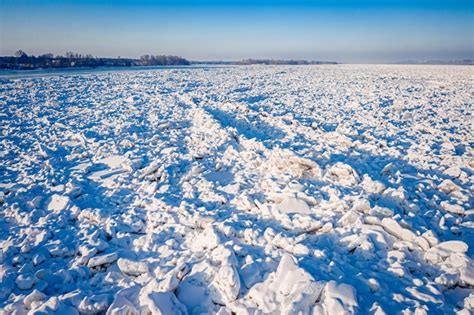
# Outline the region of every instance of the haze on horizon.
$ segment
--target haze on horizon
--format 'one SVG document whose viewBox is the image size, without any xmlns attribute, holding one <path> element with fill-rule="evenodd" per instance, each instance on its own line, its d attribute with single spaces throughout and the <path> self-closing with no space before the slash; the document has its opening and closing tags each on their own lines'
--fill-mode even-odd
<svg viewBox="0 0 474 315">
<path fill-rule="evenodd" d="M 441 1 L 433 0 L 394 1 L 350 0 L 309 1 L 299 0 L 266 1 L 260 0 L 222 1 L 204 0 L 197 3 L 191 0 L 157 1 L 138 0 L 100 1 L 86 0 L 79 3 L 71 0 L 62 1 L 54 0 L 37 1 L 29 0 L 0 0 L 0 55 L 13 55 L 18 48 L 35 55 L 46 53 L 63 54 L 68 51 L 107 57 L 138 57 L 144 54 L 174 54 L 193 60 L 238 60 L 246 58 L 261 58 L 327 60 L 343 62 L 394 62 L 404 60 L 445 60 L 474 59 L 474 2 L 470 0 Z"/>
</svg>

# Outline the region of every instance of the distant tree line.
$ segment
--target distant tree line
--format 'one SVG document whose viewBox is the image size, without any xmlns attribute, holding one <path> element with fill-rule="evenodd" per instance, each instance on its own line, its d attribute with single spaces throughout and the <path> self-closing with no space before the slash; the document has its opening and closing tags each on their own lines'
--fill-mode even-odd
<svg viewBox="0 0 474 315">
<path fill-rule="evenodd" d="M 337 64 L 337 62 L 331 61 L 318 61 L 296 60 L 283 60 L 277 59 L 279 60 L 271 59 L 245 59 L 240 62 L 240 64 L 247 65 L 261 64 L 264 65 L 305 65 L 326 64 Z"/>
<path fill-rule="evenodd" d="M 422 61 L 412 60 L 400 61 L 394 63 L 396 64 L 419 65 L 474 65 L 474 59 L 464 59 L 460 60 L 430 60 Z"/>
<path fill-rule="evenodd" d="M 122 67 L 145 66 L 177 66 L 195 64 L 235 65 L 304 65 L 327 64 L 337 64 L 337 62 L 327 61 L 288 60 L 262 59 L 246 59 L 239 61 L 189 61 L 179 56 L 159 55 L 144 55 L 137 59 L 116 57 L 118 58 L 109 58 L 95 57 L 90 54 L 84 55 L 68 51 L 64 56 L 49 53 L 36 56 L 28 54 L 19 49 L 14 56 L 0 57 L 0 69 L 20 69 L 18 70 L 33 69 L 62 68 L 93 67 Z"/>
<path fill-rule="evenodd" d="M 143 66 L 163 66 L 190 65 L 189 61 L 181 57 L 175 56 L 163 56 L 143 55 L 140 59 L 122 58 L 107 58 L 95 57 L 89 54 L 85 55 L 71 52 L 67 52 L 64 56 L 59 55 L 55 56 L 50 53 L 44 54 L 37 56 L 29 55 L 19 49 L 14 56 L 0 57 L 0 68 L 5 69 L 17 69 L 21 70 L 32 69 L 63 68 L 90 67 L 120 67 Z"/>
<path fill-rule="evenodd" d="M 308 65 L 331 64 L 338 64 L 334 61 L 318 61 L 296 60 L 285 60 L 277 59 L 279 60 L 271 59 L 246 59 L 239 61 L 192 61 L 191 64 L 203 64 L 226 65 Z"/>
<path fill-rule="evenodd" d="M 190 65 L 191 63 L 187 60 L 181 57 L 176 56 L 162 55 L 152 56 L 154 55 L 143 55 L 145 56 L 141 56 L 139 61 L 139 65 L 146 66 L 151 66 L 172 65 Z"/>
</svg>

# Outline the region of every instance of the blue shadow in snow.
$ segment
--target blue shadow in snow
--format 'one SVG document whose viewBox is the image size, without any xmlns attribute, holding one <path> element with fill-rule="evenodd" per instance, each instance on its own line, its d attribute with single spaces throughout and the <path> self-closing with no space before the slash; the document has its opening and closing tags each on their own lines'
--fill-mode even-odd
<svg viewBox="0 0 474 315">
<path fill-rule="evenodd" d="M 285 137 L 286 134 L 281 130 L 268 124 L 257 117 L 255 122 L 246 121 L 242 119 L 235 117 L 227 112 L 219 109 L 206 107 L 206 111 L 213 116 L 213 118 L 219 121 L 223 127 L 232 127 L 236 129 L 241 134 L 250 139 L 254 138 L 260 141 L 281 139 Z"/>
</svg>

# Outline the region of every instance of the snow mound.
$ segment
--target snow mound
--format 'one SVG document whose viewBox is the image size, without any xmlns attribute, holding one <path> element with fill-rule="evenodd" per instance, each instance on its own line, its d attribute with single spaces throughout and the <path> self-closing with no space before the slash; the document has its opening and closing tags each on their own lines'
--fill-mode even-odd
<svg viewBox="0 0 474 315">
<path fill-rule="evenodd" d="M 294 257 L 288 254 L 284 254 L 281 259 L 276 271 L 270 274 L 264 282 L 256 284 L 250 289 L 247 297 L 254 303 L 255 307 L 266 313 L 279 311 L 283 314 L 293 314 L 296 312 L 308 313 L 313 305 L 319 298 L 325 284 L 316 281 L 311 275 L 297 265 Z"/>
</svg>

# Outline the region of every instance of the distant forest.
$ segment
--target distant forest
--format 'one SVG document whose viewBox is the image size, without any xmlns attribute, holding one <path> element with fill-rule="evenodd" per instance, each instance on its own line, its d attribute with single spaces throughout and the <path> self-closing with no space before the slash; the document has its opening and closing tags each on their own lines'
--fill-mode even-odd
<svg viewBox="0 0 474 315">
<path fill-rule="evenodd" d="M 179 56 L 157 55 L 145 55 L 137 59 L 116 57 L 118 58 L 109 58 L 95 57 L 89 54 L 85 55 L 71 52 L 67 52 L 64 56 L 58 55 L 56 56 L 50 53 L 37 56 L 29 55 L 20 49 L 12 56 L 0 57 L 0 69 L 24 70 L 57 68 L 73 68 L 118 67 L 151 66 L 185 66 L 193 64 L 235 65 L 304 65 L 327 64 L 337 64 L 336 62 L 296 60 L 253 59 L 247 59 L 240 61 L 189 61 Z"/>
<path fill-rule="evenodd" d="M 325 64 L 337 64 L 337 62 L 331 61 L 318 61 L 296 60 L 285 60 L 263 59 L 246 59 L 241 62 L 243 64 L 253 64 L 274 65 L 304 65 Z"/>
<path fill-rule="evenodd" d="M 149 55 L 143 55 L 140 59 L 122 58 L 109 58 L 95 57 L 89 54 L 84 55 L 71 52 L 67 52 L 64 56 L 55 56 L 49 53 L 37 56 L 29 55 L 20 50 L 15 53 L 15 56 L 4 57 L 0 57 L 0 68 L 5 69 L 16 69 L 20 70 L 37 69 L 57 68 L 98 67 L 121 67 L 144 66 L 163 66 L 190 65 L 189 61 L 181 57 L 160 55 L 159 56 Z"/>
<path fill-rule="evenodd" d="M 245 59 L 240 61 L 192 61 L 191 64 L 204 64 L 227 65 L 310 65 L 331 64 L 338 64 L 334 61 L 317 61 L 297 60 L 293 60 L 271 59 Z"/>
</svg>

